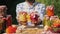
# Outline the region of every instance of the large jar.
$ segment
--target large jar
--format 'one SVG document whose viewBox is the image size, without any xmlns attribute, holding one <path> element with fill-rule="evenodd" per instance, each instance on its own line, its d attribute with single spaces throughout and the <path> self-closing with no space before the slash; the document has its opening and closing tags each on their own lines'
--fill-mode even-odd
<svg viewBox="0 0 60 34">
<path fill-rule="evenodd" d="M 4 31 L 6 27 L 5 26 L 5 20 L 4 19 L 6 15 L 6 11 L 7 9 L 5 5 L 1 5 L 0 8 L 0 27 L 1 33 L 3 29 Z"/>
<path fill-rule="evenodd" d="M 27 21 L 27 17 L 25 16 L 27 16 L 27 12 L 20 12 L 19 14 L 19 18 L 18 18 L 20 22 L 21 25 L 26 25 Z"/>
<path fill-rule="evenodd" d="M 38 12 L 32 12 L 30 15 L 31 22 L 33 23 L 33 24 L 38 22 L 38 17 L 39 17 L 37 13 Z"/>
</svg>

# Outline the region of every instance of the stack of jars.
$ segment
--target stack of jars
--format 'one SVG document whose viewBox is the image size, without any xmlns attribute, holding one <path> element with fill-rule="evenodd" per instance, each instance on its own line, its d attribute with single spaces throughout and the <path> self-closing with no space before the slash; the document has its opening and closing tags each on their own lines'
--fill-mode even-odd
<svg viewBox="0 0 60 34">
<path fill-rule="evenodd" d="M 7 27 L 11 25 L 12 23 L 11 16 L 7 16 L 6 11 L 7 11 L 7 7 L 5 5 L 1 5 L 0 8 L 0 30 L 4 31 L 6 28 Z"/>
<path fill-rule="evenodd" d="M 6 28 L 2 26 L 5 26 L 4 22 L 5 22 L 4 18 L 5 20 L 6 10 L 6 6 L 2 5 L 1 7 L 0 5 L 0 31 L 3 32 L 1 31 L 5 29 Z"/>
</svg>

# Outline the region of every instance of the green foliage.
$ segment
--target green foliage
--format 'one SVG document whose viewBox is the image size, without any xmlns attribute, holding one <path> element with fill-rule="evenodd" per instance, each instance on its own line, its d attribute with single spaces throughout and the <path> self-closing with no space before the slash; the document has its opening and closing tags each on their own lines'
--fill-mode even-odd
<svg viewBox="0 0 60 34">
<path fill-rule="evenodd" d="M 54 12 L 55 10 L 55 15 L 58 15 L 60 18 L 60 0 L 35 0 L 38 2 L 43 3 L 47 6 L 48 5 L 52 5 L 53 4 L 55 9 Z"/>
</svg>

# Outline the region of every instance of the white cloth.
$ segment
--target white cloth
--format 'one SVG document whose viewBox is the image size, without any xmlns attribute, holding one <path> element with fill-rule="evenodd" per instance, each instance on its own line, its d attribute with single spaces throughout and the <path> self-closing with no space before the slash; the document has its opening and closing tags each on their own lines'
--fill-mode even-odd
<svg viewBox="0 0 60 34">
<path fill-rule="evenodd" d="M 38 3 L 36 2 L 32 4 L 34 5 L 30 6 L 29 5 L 27 2 L 25 2 L 17 4 L 16 9 L 16 16 L 17 14 L 16 18 L 17 17 L 19 12 L 22 11 L 26 11 L 27 13 L 31 13 L 33 11 L 37 11 L 39 15 L 41 20 L 43 20 L 44 15 L 45 11 L 44 13 L 45 9 L 45 5 L 43 4 Z"/>
</svg>

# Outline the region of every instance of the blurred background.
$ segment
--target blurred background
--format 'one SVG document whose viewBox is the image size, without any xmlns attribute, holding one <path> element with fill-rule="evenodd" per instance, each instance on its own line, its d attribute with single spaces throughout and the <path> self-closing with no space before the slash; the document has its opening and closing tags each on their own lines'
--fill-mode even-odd
<svg viewBox="0 0 60 34">
<path fill-rule="evenodd" d="M 16 5 L 19 3 L 24 2 L 24 0 L 0 0 L 0 5 L 6 5 L 8 9 L 7 12 L 7 14 L 11 14 L 12 16 L 13 24 L 17 24 L 16 17 Z"/>
<path fill-rule="evenodd" d="M 13 24 L 17 24 L 16 17 L 15 19 L 16 15 L 16 6 L 17 4 L 25 1 L 26 0 L 0 0 L 0 5 L 6 5 L 8 9 L 7 12 L 7 14 L 11 14 L 12 15 L 13 23 Z M 45 4 L 46 6 L 49 5 L 54 5 L 54 6 L 55 10 L 54 8 L 55 14 L 56 16 L 57 14 L 60 18 L 60 0 L 35 0 L 38 2 Z"/>
</svg>

